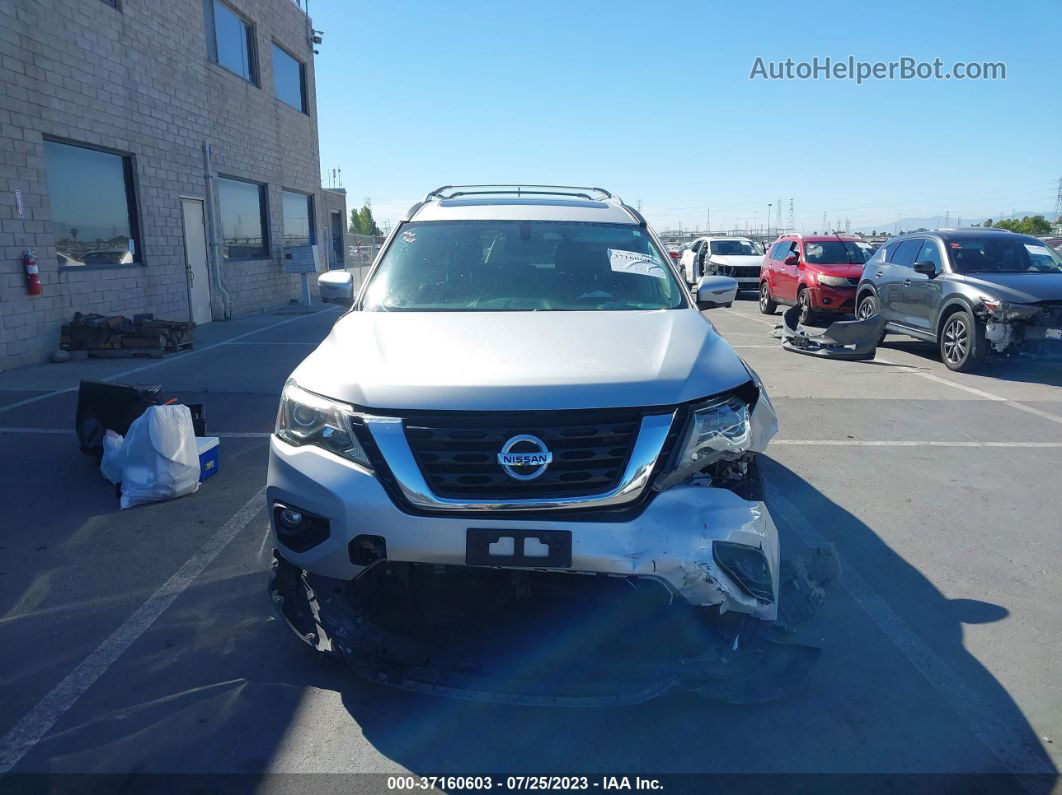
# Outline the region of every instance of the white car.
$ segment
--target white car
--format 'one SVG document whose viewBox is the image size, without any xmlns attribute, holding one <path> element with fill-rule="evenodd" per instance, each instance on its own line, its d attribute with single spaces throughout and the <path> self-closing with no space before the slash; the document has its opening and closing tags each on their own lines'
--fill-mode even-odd
<svg viewBox="0 0 1062 795">
<path fill-rule="evenodd" d="M 723 275 L 732 277 L 738 281 L 739 289 L 753 290 L 758 289 L 759 274 L 764 254 L 761 244 L 748 238 L 740 237 L 703 237 L 693 242 L 691 246 L 682 253 L 680 267 L 688 284 L 696 284 L 703 275 Z"/>
</svg>

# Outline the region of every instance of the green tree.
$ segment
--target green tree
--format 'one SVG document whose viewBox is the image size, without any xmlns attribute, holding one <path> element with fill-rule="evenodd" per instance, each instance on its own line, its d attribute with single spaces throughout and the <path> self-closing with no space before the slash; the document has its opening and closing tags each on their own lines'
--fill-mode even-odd
<svg viewBox="0 0 1062 795">
<path fill-rule="evenodd" d="M 353 208 L 350 211 L 349 232 L 353 234 L 361 234 L 359 211 Z"/>
<path fill-rule="evenodd" d="M 1007 219 L 998 221 L 994 223 L 995 228 L 999 228 L 1022 234 L 1035 235 L 1047 235 L 1051 233 L 1051 225 L 1042 214 L 1033 216 L 1025 216 L 1021 220 L 1013 219 Z M 985 225 L 990 225 L 987 221 Z"/>
<path fill-rule="evenodd" d="M 358 213 L 360 225 L 359 233 L 369 235 L 380 235 L 381 231 L 375 222 L 370 207 L 366 205 L 362 207 Z"/>
<path fill-rule="evenodd" d="M 1035 235 L 1047 235 L 1051 233 L 1051 225 L 1043 215 L 1033 215 L 1035 216 L 1023 218 L 1022 223 L 1026 234 Z"/>
</svg>

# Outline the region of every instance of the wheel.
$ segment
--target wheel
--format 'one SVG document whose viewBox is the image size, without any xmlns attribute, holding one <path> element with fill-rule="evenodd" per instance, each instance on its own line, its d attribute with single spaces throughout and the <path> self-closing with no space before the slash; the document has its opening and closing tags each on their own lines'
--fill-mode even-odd
<svg viewBox="0 0 1062 795">
<path fill-rule="evenodd" d="M 876 298 L 872 295 L 867 295 L 859 302 L 856 315 L 859 320 L 863 320 L 872 316 L 878 313 L 877 303 Z M 877 342 L 879 346 L 885 339 L 887 332 L 883 330 Z"/>
<path fill-rule="evenodd" d="M 812 325 L 816 319 L 816 315 L 811 306 L 810 294 L 806 288 L 800 288 L 798 295 L 798 305 L 800 308 L 799 322 L 803 325 Z"/>
<path fill-rule="evenodd" d="M 865 319 L 877 313 L 877 305 L 874 296 L 868 295 L 863 298 L 858 305 L 857 318 L 861 320 Z"/>
<path fill-rule="evenodd" d="M 776 313 L 778 306 L 776 302 L 772 300 L 767 283 L 763 281 L 760 286 L 759 308 L 761 313 L 767 315 L 773 315 Z"/>
<path fill-rule="evenodd" d="M 980 365 L 983 358 L 985 346 L 984 329 L 974 318 L 968 310 L 960 309 L 947 317 L 941 330 L 938 341 L 941 358 L 948 369 L 959 372 L 970 372 Z"/>
</svg>

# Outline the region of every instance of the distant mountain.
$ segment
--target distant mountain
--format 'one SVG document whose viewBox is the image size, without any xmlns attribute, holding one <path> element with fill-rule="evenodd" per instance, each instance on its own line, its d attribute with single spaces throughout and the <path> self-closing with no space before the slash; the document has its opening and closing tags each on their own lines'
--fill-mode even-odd
<svg viewBox="0 0 1062 795">
<path fill-rule="evenodd" d="M 1041 215 L 1053 222 L 1053 211 L 1038 210 L 1040 211 L 1019 211 L 1001 216 L 989 213 L 972 216 L 960 216 L 952 215 L 949 222 L 952 227 L 957 226 L 960 218 L 963 226 L 968 226 L 981 223 L 985 220 L 990 218 L 995 221 L 1014 218 L 1019 219 L 1028 216 Z M 898 228 L 902 231 L 909 231 L 921 228 L 932 229 L 946 226 L 946 215 L 939 215 L 931 217 L 900 218 Z M 897 229 L 897 221 L 893 221 L 871 225 L 853 227 L 851 231 L 868 234 L 874 231 L 892 233 Z"/>
</svg>

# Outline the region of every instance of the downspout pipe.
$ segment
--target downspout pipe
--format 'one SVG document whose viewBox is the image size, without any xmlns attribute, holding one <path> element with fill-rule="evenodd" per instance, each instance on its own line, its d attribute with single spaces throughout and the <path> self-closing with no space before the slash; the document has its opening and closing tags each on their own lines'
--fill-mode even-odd
<svg viewBox="0 0 1062 795">
<path fill-rule="evenodd" d="M 233 312 L 233 307 L 230 295 L 223 282 L 221 263 L 221 255 L 217 232 L 215 200 L 216 192 L 216 181 L 212 163 L 212 152 L 210 144 L 204 140 L 203 145 L 204 162 L 207 188 L 206 193 L 206 206 L 208 246 L 210 261 L 214 275 L 214 280 L 218 293 L 222 296 L 223 308 L 223 316 L 225 320 L 231 319 Z"/>
</svg>

